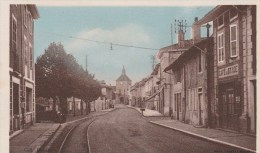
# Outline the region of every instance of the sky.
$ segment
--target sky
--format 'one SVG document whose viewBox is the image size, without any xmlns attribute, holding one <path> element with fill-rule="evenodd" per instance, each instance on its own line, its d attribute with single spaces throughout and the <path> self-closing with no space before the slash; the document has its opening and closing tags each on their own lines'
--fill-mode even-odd
<svg viewBox="0 0 260 153">
<path fill-rule="evenodd" d="M 200 19 L 216 6 L 200 7 L 115 7 L 103 6 L 69 7 L 44 7 L 38 6 L 38 10 L 40 14 L 40 18 L 36 20 L 34 25 L 35 31 L 35 62 L 39 55 L 43 54 L 45 50 L 51 42 L 61 42 L 64 46 L 66 52 L 73 55 L 77 60 L 77 62 L 85 68 L 86 64 L 86 54 L 87 56 L 87 68 L 90 73 L 95 74 L 95 78 L 99 80 L 104 80 L 108 84 L 115 85 L 115 80 L 121 75 L 122 67 L 125 66 L 126 73 L 133 83 L 139 81 L 143 78 L 148 76 L 152 71 L 152 63 L 151 56 L 156 55 L 161 48 L 171 45 L 171 23 L 174 30 L 174 20 L 186 20 L 189 27 L 194 22 L 194 18 L 197 17 Z M 191 28 L 187 28 L 185 35 L 185 39 L 191 39 Z M 151 49 L 142 49 L 131 47 L 118 46 L 112 44 L 120 44 L 130 46 L 146 47 Z M 176 35 L 173 30 L 173 43 L 176 43 Z M 203 34 L 206 29 L 201 29 Z M 98 43 L 94 41 L 103 42 Z"/>
</svg>

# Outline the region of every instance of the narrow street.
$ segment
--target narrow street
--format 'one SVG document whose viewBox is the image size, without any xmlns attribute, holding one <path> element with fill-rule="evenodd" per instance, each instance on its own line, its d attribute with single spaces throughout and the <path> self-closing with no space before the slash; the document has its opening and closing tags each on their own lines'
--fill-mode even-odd
<svg viewBox="0 0 260 153">
<path fill-rule="evenodd" d="M 99 153 L 103 152 L 110 153 L 123 153 L 131 152 L 140 153 L 152 153 L 165 152 L 188 153 L 195 152 L 193 153 L 210 152 L 216 152 L 241 151 L 234 148 L 228 147 L 210 142 L 168 129 L 156 126 L 151 124 L 144 118 L 135 110 L 125 106 L 99 118 L 92 123 L 89 127 L 89 133 L 90 149 L 92 153 Z"/>
</svg>

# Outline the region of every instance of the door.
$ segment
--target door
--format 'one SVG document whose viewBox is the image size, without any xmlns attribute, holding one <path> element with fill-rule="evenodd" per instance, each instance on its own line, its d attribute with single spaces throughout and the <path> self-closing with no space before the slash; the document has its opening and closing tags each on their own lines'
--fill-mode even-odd
<svg viewBox="0 0 260 153">
<path fill-rule="evenodd" d="M 19 112 L 19 84 L 13 83 L 13 115 L 14 113 L 13 119 L 14 131 L 18 130 L 20 129 L 20 125 Z"/>
<path fill-rule="evenodd" d="M 199 93 L 198 96 L 198 109 L 199 113 L 198 111 L 199 121 L 199 125 L 202 125 L 202 107 L 201 109 L 202 105 L 202 93 Z"/>
<path fill-rule="evenodd" d="M 238 131 L 239 125 L 239 115 L 241 110 L 240 101 L 241 100 L 235 100 L 234 90 L 232 89 L 227 89 L 220 94 L 220 101 L 219 105 L 220 111 L 220 127 L 223 128 Z"/>
</svg>

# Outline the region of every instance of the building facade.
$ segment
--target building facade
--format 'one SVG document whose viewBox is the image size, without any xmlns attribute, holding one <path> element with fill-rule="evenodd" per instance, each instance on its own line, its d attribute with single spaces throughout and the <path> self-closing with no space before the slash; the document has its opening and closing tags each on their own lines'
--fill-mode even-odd
<svg viewBox="0 0 260 153">
<path fill-rule="evenodd" d="M 212 39 L 208 38 L 200 41 L 196 43 L 185 52 L 181 55 L 170 65 L 164 71 L 171 71 L 173 78 L 172 84 L 173 88 L 172 94 L 174 98 L 173 99 L 173 111 L 172 115 L 173 119 L 179 120 L 186 123 L 191 124 L 198 126 L 208 126 L 209 115 L 208 114 L 208 104 L 210 103 L 209 98 L 208 90 L 210 85 L 212 84 L 212 80 L 207 80 L 213 73 L 213 65 L 208 63 L 213 63 L 212 60 L 207 60 L 211 51 L 212 53 Z"/>
<path fill-rule="evenodd" d="M 157 59 L 158 58 L 160 62 L 159 77 L 160 75 L 159 82 L 159 88 L 162 88 L 160 93 L 159 108 L 160 106 L 159 112 L 165 115 L 167 115 L 171 116 L 172 114 L 173 109 L 172 104 L 173 98 L 172 91 L 173 93 L 172 80 L 172 74 L 166 73 L 165 74 L 164 69 L 170 65 L 172 63 L 183 53 L 188 50 L 191 45 L 193 44 L 193 40 L 185 40 L 185 34 L 183 29 L 182 28 L 184 27 L 181 27 L 178 32 L 178 36 L 177 43 L 160 49 L 157 55 Z"/>
<path fill-rule="evenodd" d="M 101 87 L 101 91 L 102 95 L 96 100 L 92 102 L 91 103 L 91 111 L 98 111 L 108 109 L 112 107 L 115 103 L 115 94 L 114 87 L 110 85 L 108 85 L 104 82 L 106 81 L 101 81 L 100 83 Z"/>
<path fill-rule="evenodd" d="M 122 73 L 120 76 L 116 81 L 116 103 L 124 104 L 128 104 L 129 102 L 129 96 L 128 94 L 130 90 L 131 82 L 132 82 L 126 74 L 125 68 L 123 66 Z"/>
<path fill-rule="evenodd" d="M 80 115 L 82 115 L 86 113 L 87 115 L 87 106 L 86 102 L 81 99 L 74 97 L 69 97 L 71 98 L 67 98 L 67 114 L 75 116 Z"/>
<path fill-rule="evenodd" d="M 17 130 L 22 129 L 33 124 L 35 121 L 35 79 L 34 56 L 34 20 L 39 18 L 39 14 L 37 9 L 35 5 L 10 5 L 10 48 L 9 52 L 10 56 L 9 62 L 10 84 L 10 134 Z"/>
<path fill-rule="evenodd" d="M 217 6 L 198 22 L 202 24 L 213 21 L 214 54 L 214 87 L 211 110 L 212 116 L 212 125 L 216 127 L 226 129 L 243 132 L 256 133 L 256 6 L 248 6 L 250 5 L 238 6 L 233 5 L 225 6 Z"/>
</svg>

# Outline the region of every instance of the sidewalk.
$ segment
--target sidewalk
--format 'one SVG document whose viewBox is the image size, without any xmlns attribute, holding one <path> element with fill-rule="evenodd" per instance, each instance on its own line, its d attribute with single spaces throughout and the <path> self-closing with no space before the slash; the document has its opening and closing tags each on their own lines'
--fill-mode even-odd
<svg viewBox="0 0 260 153">
<path fill-rule="evenodd" d="M 19 135 L 13 137 L 9 140 L 10 142 L 10 153 L 36 153 L 39 148 L 43 146 L 52 138 L 53 134 L 57 131 L 60 126 L 60 124 L 52 123 L 35 123 L 35 124 L 27 129 L 23 130 Z"/>
<path fill-rule="evenodd" d="M 148 117 L 153 117 L 164 116 L 157 111 L 148 109 L 144 109 L 146 110 L 144 111 L 143 112 L 143 116 Z M 142 110 L 141 112 L 140 108 L 135 107 L 128 105 L 127 107 L 135 109 L 141 113 L 142 113 Z"/>
<path fill-rule="evenodd" d="M 101 115 L 108 113 L 108 111 L 111 111 L 115 109 L 109 109 L 109 110 L 94 112 L 89 113 L 91 114 L 85 115 L 87 114 L 82 115 L 74 116 L 73 115 L 67 116 L 66 122 L 62 124 L 56 123 L 36 123 L 32 126 L 27 129 L 22 130 L 13 135 L 10 136 L 10 153 L 35 153 L 42 147 L 43 147 L 49 142 L 60 127 L 60 125 L 64 125 L 87 118 L 88 118 Z"/>
<path fill-rule="evenodd" d="M 235 147 L 238 148 L 252 152 L 256 152 L 256 137 L 246 135 L 246 134 L 237 133 L 233 132 L 229 132 L 221 130 L 215 129 L 203 128 L 193 127 L 195 126 L 189 124 L 185 124 L 179 121 L 173 120 L 158 120 L 154 121 L 149 122 L 163 127 L 164 127 L 179 131 L 190 135 L 204 139 L 209 141 Z"/>
</svg>

